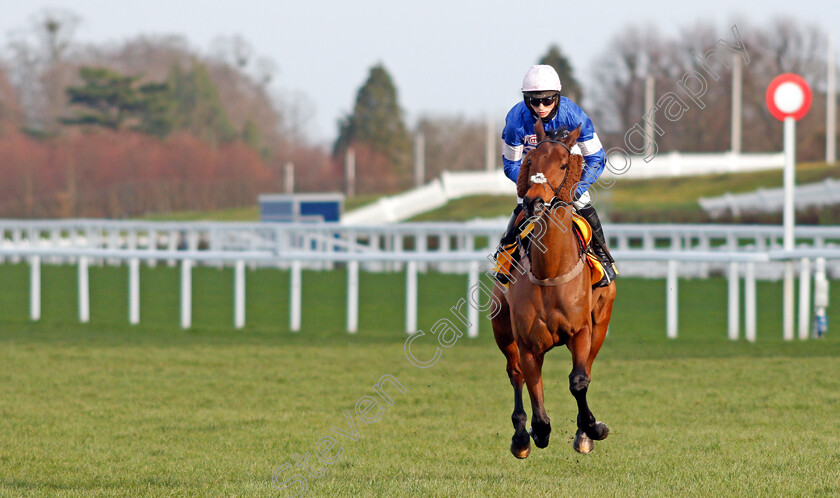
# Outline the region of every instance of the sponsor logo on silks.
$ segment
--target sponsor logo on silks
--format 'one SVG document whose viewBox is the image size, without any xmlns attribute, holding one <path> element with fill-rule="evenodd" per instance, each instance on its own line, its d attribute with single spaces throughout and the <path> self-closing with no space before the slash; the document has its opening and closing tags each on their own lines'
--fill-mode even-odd
<svg viewBox="0 0 840 498">
<path fill-rule="evenodd" d="M 526 135 L 524 138 L 527 144 L 532 146 L 536 146 L 538 143 L 536 135 Z"/>
</svg>

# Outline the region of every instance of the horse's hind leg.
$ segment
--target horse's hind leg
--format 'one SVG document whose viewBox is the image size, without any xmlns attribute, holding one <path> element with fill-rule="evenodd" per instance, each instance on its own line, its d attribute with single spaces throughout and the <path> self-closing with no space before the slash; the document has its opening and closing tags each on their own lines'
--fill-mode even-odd
<svg viewBox="0 0 840 498">
<path fill-rule="evenodd" d="M 601 440 L 607 437 L 609 430 L 606 424 L 597 422 L 588 405 L 586 397 L 590 380 L 593 346 L 599 347 L 603 337 L 593 345 L 592 334 L 586 329 L 570 337 L 567 345 L 572 354 L 573 368 L 569 376 L 570 384 L 570 390 L 578 405 L 578 415 L 577 420 L 578 430 L 575 440 L 575 449 L 582 453 L 589 453 L 593 448 L 592 440 Z"/>
</svg>

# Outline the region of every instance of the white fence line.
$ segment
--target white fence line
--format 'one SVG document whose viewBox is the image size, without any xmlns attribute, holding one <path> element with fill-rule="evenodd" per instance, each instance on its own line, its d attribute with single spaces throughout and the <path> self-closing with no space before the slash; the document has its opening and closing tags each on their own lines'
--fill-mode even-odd
<svg viewBox="0 0 840 498">
<path fill-rule="evenodd" d="M 691 153 L 671 152 L 657 154 L 647 163 L 642 156 L 630 156 L 629 170 L 623 171 L 625 160 L 621 155 L 609 155 L 610 167 L 606 168 L 604 172 L 605 177 L 636 179 L 641 178 L 695 176 L 725 173 L 736 173 L 774 169 L 782 169 L 784 165 L 784 156 L 782 152 L 776 153 L 735 153 L 731 152 L 715 153 Z M 621 174 L 614 174 L 613 169 Z"/>
<path fill-rule="evenodd" d="M 30 315 L 33 322 L 41 318 L 41 259 L 54 257 L 78 261 L 79 317 L 84 324 L 89 318 L 88 261 L 96 258 L 129 261 L 129 323 L 136 324 L 140 321 L 139 262 L 157 258 L 181 261 L 181 327 L 188 330 L 192 322 L 192 286 L 191 267 L 197 262 L 234 261 L 234 326 L 239 329 L 245 327 L 245 263 L 250 262 L 269 262 L 276 266 L 283 261 L 291 263 L 290 329 L 295 332 L 301 329 L 302 287 L 302 262 L 325 261 L 348 263 L 347 332 L 356 333 L 358 325 L 358 263 L 375 261 L 406 263 L 406 333 L 417 331 L 418 302 L 417 283 L 420 262 L 464 262 L 470 265 L 466 300 L 455 305 L 469 304 L 468 337 L 478 336 L 478 309 L 482 306 L 476 296 L 480 286 L 489 298 L 489 291 L 480 283 L 478 271 L 481 263 L 487 263 L 488 253 L 483 251 L 455 252 L 360 252 L 326 253 L 297 251 L 280 254 L 261 252 L 162 251 L 151 255 L 148 251 L 128 250 L 20 247 L 15 248 L 0 248 L 0 257 L 28 258 L 30 266 Z M 643 261 L 667 261 L 668 272 L 666 280 L 666 334 L 670 339 L 678 336 L 678 294 L 677 263 L 689 261 L 726 263 L 730 270 L 728 274 L 728 338 L 738 340 L 740 327 L 739 307 L 740 281 L 739 265 L 745 265 L 745 338 L 752 342 L 756 337 L 755 264 L 777 261 L 798 260 L 802 261 L 801 289 L 810 289 L 810 267 L 807 261 L 813 258 L 840 259 L 840 249 L 821 249 L 809 248 L 792 251 L 736 252 L 653 250 L 614 251 L 618 262 Z M 810 317 L 810 298 L 800 297 L 800 338 L 808 338 L 808 320 L 801 317 Z"/>
<path fill-rule="evenodd" d="M 758 189 L 753 192 L 736 194 L 726 193 L 721 196 L 709 198 L 700 198 L 699 203 L 705 212 L 716 218 L 727 213 L 737 216 L 746 213 L 764 213 L 781 212 L 784 205 L 784 188 L 768 189 Z M 828 177 L 823 181 L 815 183 L 798 185 L 795 189 L 795 205 L 796 209 L 840 204 L 840 181 Z"/>
<path fill-rule="evenodd" d="M 507 220 L 463 223 L 409 223 L 389 225 L 359 225 L 347 226 L 335 223 L 276 223 L 154 222 L 99 220 L 0 220 L 0 247 L 65 247 L 144 251 L 152 257 L 142 259 L 152 266 L 161 261 L 173 266 L 177 260 L 162 255 L 185 251 L 218 253 L 252 251 L 265 251 L 275 254 L 299 251 L 333 254 L 339 252 L 462 252 L 483 249 L 489 252 L 497 244 Z M 651 250 L 655 249 L 732 251 L 741 250 L 764 251 L 782 248 L 783 231 L 781 226 L 759 225 L 606 224 L 605 231 L 610 247 L 616 250 Z M 795 230 L 798 242 L 818 248 L 840 245 L 840 226 L 800 226 Z M 640 262 L 630 261 L 619 268 L 624 276 L 663 278 L 669 273 L 665 262 Z M 729 271 L 725 263 L 707 262 L 688 262 L 678 268 L 679 276 L 703 278 L 713 273 L 725 274 Z M 420 262 L 417 267 L 424 272 L 428 270 L 467 274 L 469 270 L 468 262 L 443 260 Z M 363 261 L 365 271 L 402 271 L 404 263 L 396 260 L 387 261 Z M 775 280 L 782 277 L 782 269 L 776 265 L 762 265 L 756 269 L 756 279 Z M 329 259 L 302 263 L 306 269 L 329 269 L 334 262 Z M 840 277 L 840 262 L 834 261 L 827 267 L 830 274 Z M 250 266 L 275 263 L 253 260 Z M 279 264 L 285 269 L 291 264 L 284 260 Z"/>
</svg>

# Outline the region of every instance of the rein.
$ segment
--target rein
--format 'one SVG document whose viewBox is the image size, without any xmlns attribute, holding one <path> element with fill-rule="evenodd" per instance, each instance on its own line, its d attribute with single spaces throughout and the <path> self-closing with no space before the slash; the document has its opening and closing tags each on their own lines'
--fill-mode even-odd
<svg viewBox="0 0 840 498">
<path fill-rule="evenodd" d="M 555 200 L 559 197 L 559 193 L 565 184 L 569 171 L 568 162 L 565 166 L 565 173 L 560 185 L 556 188 L 554 188 L 541 172 L 531 176 L 530 179 L 532 183 L 540 183 L 538 184 L 546 183 L 553 192 L 553 196 L 549 203 L 551 209 L 553 209 Z M 551 139 L 545 139 L 538 142 L 538 143 L 533 150 L 535 150 L 544 143 L 552 143 L 562 145 L 568 152 L 571 157 L 571 150 L 564 142 Z"/>
</svg>

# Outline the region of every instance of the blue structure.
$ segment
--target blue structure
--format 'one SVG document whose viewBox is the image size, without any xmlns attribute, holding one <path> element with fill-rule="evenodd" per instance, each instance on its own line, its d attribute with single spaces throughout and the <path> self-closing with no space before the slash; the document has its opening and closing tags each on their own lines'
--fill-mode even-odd
<svg viewBox="0 0 840 498">
<path fill-rule="evenodd" d="M 338 193 L 307 193 L 305 194 L 268 194 L 260 195 L 258 199 L 260 207 L 260 220 L 264 222 L 339 222 L 343 211 L 344 194 Z"/>
</svg>

